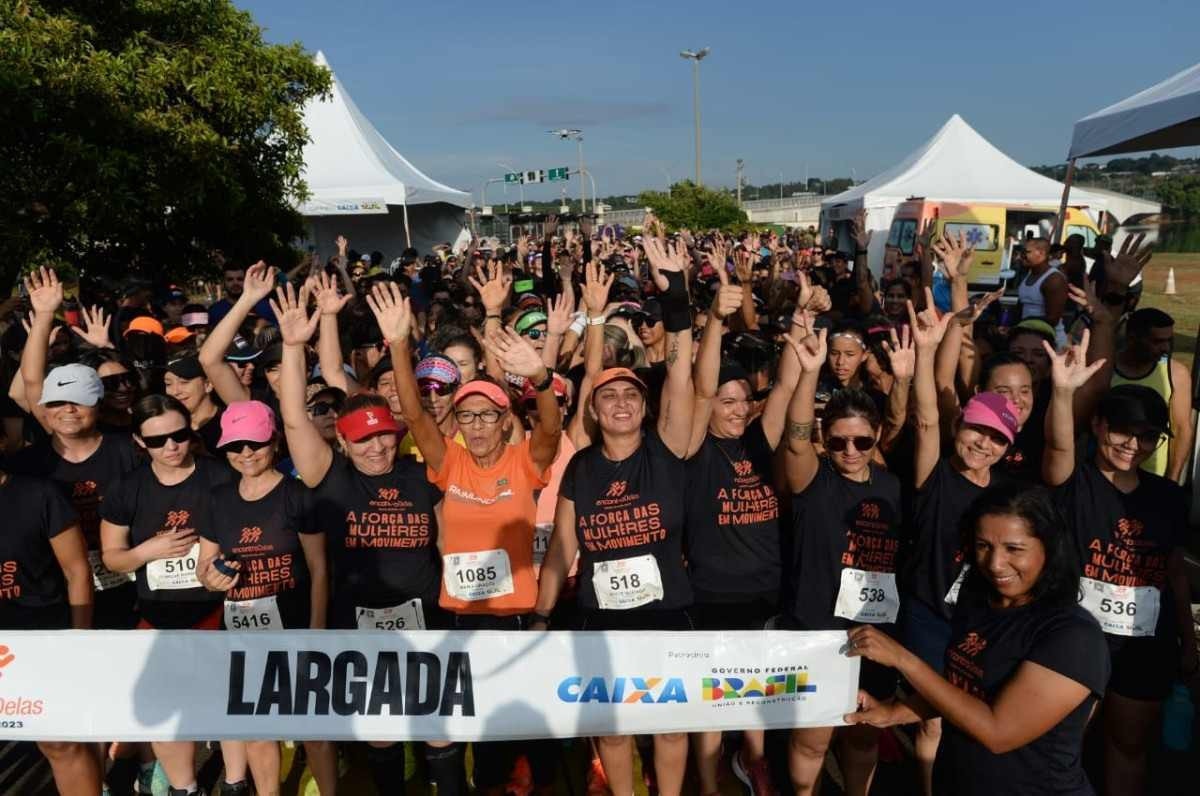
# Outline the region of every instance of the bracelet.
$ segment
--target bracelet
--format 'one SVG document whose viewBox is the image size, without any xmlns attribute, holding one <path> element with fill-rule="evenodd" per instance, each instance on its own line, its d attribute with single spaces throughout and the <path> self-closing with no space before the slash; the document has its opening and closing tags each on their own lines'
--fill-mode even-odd
<svg viewBox="0 0 1200 796">
<path fill-rule="evenodd" d="M 591 326 L 598 326 L 603 325 L 607 322 L 605 316 L 601 315 L 594 318 L 589 316 L 587 319 L 586 325 Z"/>
<path fill-rule="evenodd" d="M 491 319 L 502 320 L 502 316 L 499 314 L 487 314 L 485 317 L 485 321 Z"/>
<path fill-rule="evenodd" d="M 534 385 L 534 389 L 538 392 L 544 391 L 550 388 L 553 384 L 554 370 L 548 366 L 546 369 L 546 376 L 542 381 Z"/>
</svg>

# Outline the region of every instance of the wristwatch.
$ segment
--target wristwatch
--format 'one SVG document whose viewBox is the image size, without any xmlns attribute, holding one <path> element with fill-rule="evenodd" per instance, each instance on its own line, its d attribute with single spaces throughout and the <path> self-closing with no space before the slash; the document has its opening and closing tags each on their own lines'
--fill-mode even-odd
<svg viewBox="0 0 1200 796">
<path fill-rule="evenodd" d="M 546 377 L 539 383 L 534 385 L 534 389 L 538 392 L 548 389 L 552 386 L 554 374 L 555 373 L 554 368 L 546 367 Z"/>
<path fill-rule="evenodd" d="M 524 615 L 523 620 L 526 627 L 532 627 L 533 624 L 539 622 L 544 623 L 549 628 L 551 624 L 551 618 L 549 615 L 541 614 L 535 611 L 532 611 Z"/>
</svg>

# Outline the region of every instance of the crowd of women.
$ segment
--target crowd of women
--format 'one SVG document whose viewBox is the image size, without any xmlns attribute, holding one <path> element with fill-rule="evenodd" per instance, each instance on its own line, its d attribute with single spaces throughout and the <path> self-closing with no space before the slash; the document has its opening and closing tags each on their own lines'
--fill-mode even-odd
<svg viewBox="0 0 1200 796">
<path fill-rule="evenodd" d="M 1188 531 L 1182 490 L 1165 475 L 1180 437 L 1169 390 L 1188 390 L 1151 355 L 1149 375 L 1119 370 L 1120 362 L 1140 362 L 1163 323 L 1136 310 L 1128 288 L 1150 256 L 1137 240 L 1097 260 L 1099 278 L 1068 285 L 1041 239 L 1027 242 L 1029 285 L 1066 292 L 1074 311 L 1028 300 L 1020 323 L 1001 326 L 993 295 L 969 295 L 970 249 L 960 240 L 923 238 L 914 261 L 877 282 L 864 267 L 868 235 L 855 227 L 855 257 L 821 250 L 812 239 L 675 233 L 649 217 L 640 237 L 559 228 L 549 218 L 539 253 L 526 237 L 511 250 L 405 252 L 386 271 L 339 240 L 339 255 L 284 276 L 264 264 L 225 267 L 225 297 L 208 309 L 174 288 L 155 297 L 136 287 L 95 306 L 64 306 L 64 287 L 52 270 L 35 268 L 25 279 L 29 315 L 2 339 L 14 365 L 0 478 L 1 628 L 18 629 L 362 630 L 846 630 L 846 654 L 862 658 L 859 706 L 839 727 L 793 730 L 778 762 L 760 731 L 657 735 L 641 746 L 644 771 L 660 794 L 716 793 L 725 758 L 748 794 L 814 793 L 833 750 L 848 794 L 869 792 L 882 735 L 911 724 L 919 775 L 912 790 L 941 794 L 1143 792 L 1162 699 L 1177 678 L 1196 684 L 1197 653 L 1182 557 Z M 551 792 L 560 772 L 557 741 L 480 742 L 468 772 L 462 743 L 425 743 L 417 756 L 440 794 Z M 174 796 L 198 793 L 195 743 L 123 744 L 40 743 L 61 793 L 95 796 L 114 758 L 136 762 L 135 792 L 147 793 L 157 766 Z M 225 794 L 279 792 L 280 744 L 221 741 Z M 634 737 L 592 738 L 594 783 L 620 796 L 634 793 Z M 364 760 L 380 795 L 405 792 L 405 744 L 370 742 Z M 322 794 L 337 793 L 340 749 L 331 742 L 305 742 L 305 759 Z M 1084 737 L 1099 747 L 1102 764 L 1084 772 Z"/>
</svg>

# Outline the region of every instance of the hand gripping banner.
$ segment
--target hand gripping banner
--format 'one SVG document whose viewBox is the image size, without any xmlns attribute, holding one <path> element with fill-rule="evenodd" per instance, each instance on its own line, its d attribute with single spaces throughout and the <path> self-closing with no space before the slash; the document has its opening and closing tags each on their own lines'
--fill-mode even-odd
<svg viewBox="0 0 1200 796">
<path fill-rule="evenodd" d="M 844 657 L 845 632 L 377 632 L 331 631 L 225 632 L 186 631 L 14 631 L 0 634 L 0 739 L 107 741 L 249 739 L 408 740 L 491 740 L 734 729 L 838 725 L 855 708 L 859 659 Z"/>
</svg>

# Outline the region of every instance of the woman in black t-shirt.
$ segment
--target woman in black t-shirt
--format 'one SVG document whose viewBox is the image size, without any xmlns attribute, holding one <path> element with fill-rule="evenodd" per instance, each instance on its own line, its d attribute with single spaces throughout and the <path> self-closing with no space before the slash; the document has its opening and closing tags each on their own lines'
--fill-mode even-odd
<svg viewBox="0 0 1200 796">
<path fill-rule="evenodd" d="M 438 523 L 442 495 L 425 477 L 425 467 L 409 457 L 397 456 L 398 427 L 386 399 L 370 392 L 351 395 L 340 408 L 336 424 L 338 453 L 327 443 L 306 413 L 305 347 L 327 306 L 334 314 L 343 303 L 334 284 L 327 282 L 317 297 L 318 310 L 309 316 L 307 307 L 311 286 L 280 288 L 271 304 L 279 324 L 284 349 L 278 383 L 282 420 L 290 455 L 301 481 L 315 492 L 316 526 L 326 534 L 331 569 L 331 599 L 327 625 L 335 629 L 381 630 L 442 629 L 449 627 L 449 619 L 438 605 L 442 566 L 437 547 Z M 385 792 L 404 780 L 404 748 L 402 742 L 369 742 L 368 762 L 379 791 Z M 465 794 L 460 747 L 444 745 L 428 755 L 432 777 L 443 795 Z"/>
<path fill-rule="evenodd" d="M 195 353 L 184 353 L 168 361 L 164 378 L 164 393 L 182 402 L 189 412 L 191 426 L 203 444 L 203 452 L 224 462 L 224 458 L 219 454 L 218 446 L 221 430 L 221 405 Z"/>
<path fill-rule="evenodd" d="M 224 593 L 224 626 L 228 630 L 324 629 L 328 595 L 324 534 L 314 527 L 311 492 L 297 480 L 287 479 L 274 467 L 278 446 L 274 413 L 263 402 L 247 401 L 231 404 L 222 415 L 218 447 L 232 469 L 240 474 L 239 482 L 223 484 L 214 492 L 214 522 L 200 536 L 199 578 L 209 590 Z M 248 765 L 259 793 L 270 793 L 279 783 L 280 755 L 277 741 L 222 741 L 226 782 L 244 782 Z M 336 756 L 331 742 L 304 742 L 309 761 L 321 792 L 332 792 L 336 786 Z M 215 565 L 218 558 L 227 572 Z"/>
<path fill-rule="evenodd" d="M 221 597 L 203 588 L 197 577 L 200 533 L 211 533 L 213 489 L 229 480 L 229 468 L 192 453 L 193 434 L 187 409 L 175 399 L 159 394 L 141 399 L 133 408 L 134 441 L 149 454 L 150 462 L 129 473 L 110 489 L 101 507 L 101 539 L 104 565 L 113 571 L 137 573 L 139 629 L 219 629 L 221 616 Z M 195 750 L 193 742 L 153 742 L 154 750 L 173 788 L 184 789 L 195 786 Z"/>
<path fill-rule="evenodd" d="M 789 355 L 797 357 L 803 372 L 788 410 L 785 468 L 792 499 L 794 558 L 789 574 L 788 599 L 782 619 L 784 628 L 800 630 L 847 630 L 853 622 L 878 623 L 892 632 L 900 605 L 896 579 L 900 542 L 900 487 L 898 478 L 870 461 L 881 434 L 881 419 L 874 400 L 859 389 L 840 390 L 824 407 L 823 438 L 828 457 L 819 458 L 812 442 L 815 385 L 826 354 L 826 330 L 798 340 L 788 335 Z M 834 727 L 794 729 L 792 733 L 789 766 L 793 783 L 799 794 L 810 794 L 816 786 Z M 847 794 L 866 794 L 876 764 L 878 731 L 870 728 L 854 728 L 846 732 L 842 766 Z M 893 670 L 871 664 L 861 669 L 861 687 L 882 699 L 895 692 L 896 678 Z"/>
<path fill-rule="evenodd" d="M 711 305 L 702 335 L 695 367 L 696 407 L 689 444 L 685 491 L 685 543 L 688 572 L 695 599 L 692 615 L 698 630 L 760 630 L 778 613 L 780 590 L 780 502 L 773 483 L 772 456 L 782 436 L 787 405 L 800 375 L 795 357 L 784 357 L 760 418 L 751 423 L 752 391 L 748 373 L 738 364 L 720 362 L 721 339 L 725 319 L 740 309 L 743 288 L 728 284 L 722 253 L 716 256 L 721 287 Z M 741 750 L 730 759 L 734 774 L 749 788 L 755 782 L 770 783 L 770 773 L 764 755 L 764 733 L 760 730 L 747 730 Z M 722 732 L 693 733 L 701 793 L 717 793 Z M 801 296 L 800 306 L 810 297 Z"/>
<path fill-rule="evenodd" d="M 682 556 L 685 465 L 695 401 L 692 379 L 692 326 L 683 274 L 686 252 L 682 243 L 669 253 L 665 242 L 647 236 L 644 244 L 663 299 L 667 372 L 662 393 L 662 410 L 654 429 L 643 430 L 647 412 L 646 385 L 627 368 L 610 368 L 597 376 L 590 399 L 601 432 L 599 442 L 576 453 L 563 475 L 552 540 L 541 570 L 536 613 L 544 618 L 551 614 L 571 564 L 579 555 L 579 600 L 584 630 L 691 630 L 693 625 L 687 610 L 693 599 Z M 687 735 L 675 733 L 654 736 L 655 764 L 658 788 L 664 795 L 681 793 L 687 757 Z M 632 742 L 629 736 L 600 737 L 598 746 L 604 769 L 615 794 L 633 792 Z M 601 319 L 588 319 L 597 326 Z"/>
<path fill-rule="evenodd" d="M 0 471 L 0 516 L 5 518 L 4 530 L 0 535 L 0 630 L 29 630 L 88 629 L 92 623 L 92 586 L 86 546 L 77 514 L 56 485 L 44 479 Z M 50 763 L 58 791 L 65 794 L 97 794 L 101 787 L 101 769 L 93 745 L 64 742 L 38 742 L 38 746 Z"/>
<path fill-rule="evenodd" d="M 1017 793 L 1086 796 L 1094 793 L 1082 769 L 1082 741 L 1087 722 L 1105 688 L 1110 670 L 1103 635 L 1095 620 L 1075 603 L 1079 571 L 1072 542 L 1045 489 L 1012 484 L 983 491 L 966 516 L 973 564 L 961 589 L 942 675 L 889 636 L 868 625 L 851 630 L 848 653 L 898 669 L 915 693 L 901 700 L 881 700 L 860 691 L 859 711 L 845 717 L 849 723 L 883 727 L 943 716 L 946 724 L 934 768 L 934 793 L 961 796 L 986 796 Z"/>
<path fill-rule="evenodd" d="M 1157 392 L 1141 385 L 1122 385 L 1109 389 L 1100 400 L 1090 424 L 1096 451 L 1088 461 L 1076 462 L 1074 409 L 1077 391 L 1095 386 L 1088 379 L 1109 383 L 1104 360 L 1083 365 L 1089 334 L 1084 332 L 1082 343 L 1061 354 L 1051 352 L 1054 393 L 1047 419 L 1044 477 L 1057 492 L 1082 568 L 1078 599 L 1103 628 L 1113 668 L 1103 709 L 1106 789 L 1113 793 L 1143 793 L 1147 757 L 1158 731 L 1161 706 L 1178 674 L 1195 680 L 1198 673 L 1197 651 L 1190 606 L 1190 590 L 1184 562 L 1187 527 L 1183 489 L 1168 479 L 1140 470 L 1140 466 L 1165 441 L 1171 425 L 1167 404 Z"/>
</svg>

